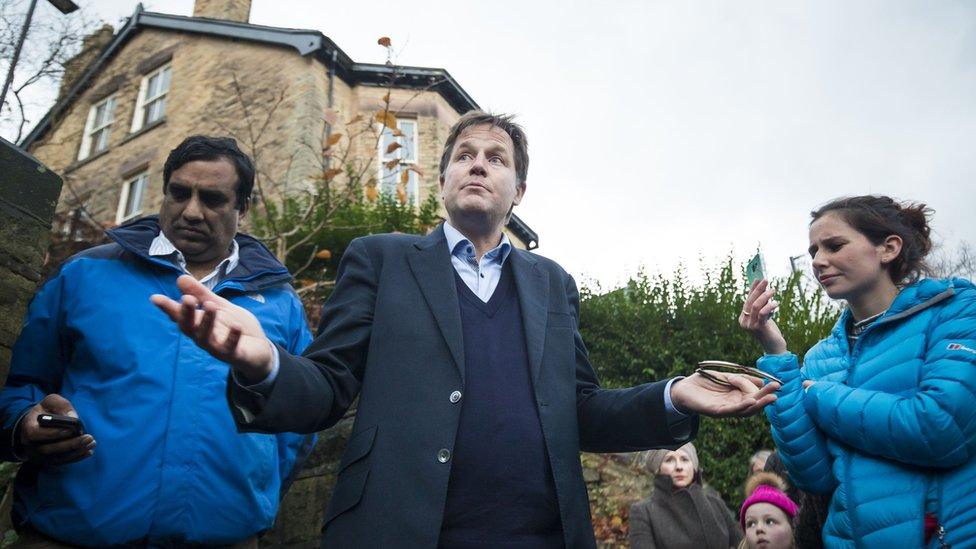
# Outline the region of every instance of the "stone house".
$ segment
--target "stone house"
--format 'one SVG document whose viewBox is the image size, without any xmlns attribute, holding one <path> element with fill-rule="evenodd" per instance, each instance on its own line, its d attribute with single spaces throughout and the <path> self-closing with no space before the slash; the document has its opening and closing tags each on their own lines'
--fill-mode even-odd
<svg viewBox="0 0 976 549">
<path fill-rule="evenodd" d="M 86 39 L 84 52 L 69 66 L 57 102 L 20 145 L 65 179 L 59 212 L 80 206 L 96 221 L 108 226 L 159 209 L 163 164 L 169 151 L 189 134 L 232 135 L 255 160 L 265 193 L 308 188 L 323 174 L 322 144 L 331 132 L 346 133 L 335 148 L 348 152 L 349 164 L 367 166 L 379 191 L 398 192 L 420 204 L 436 186 L 440 151 L 451 125 L 461 114 L 479 106 L 445 69 L 356 63 L 319 31 L 268 27 L 249 24 L 250 0 L 196 0 L 193 17 L 147 12 L 140 5 L 116 34 L 107 26 Z M 396 134 L 387 129 L 378 137 L 345 124 L 354 119 L 373 120 L 378 110 L 396 113 L 386 124 L 396 124 Z M 539 241 L 535 232 L 515 215 L 507 227 L 515 245 L 533 250 Z M 398 157 L 401 164 L 389 170 L 383 165 Z M 394 140 L 402 146 L 391 154 L 385 151 Z"/>
<path fill-rule="evenodd" d="M 395 191 L 398 183 L 409 198 L 421 203 L 436 187 L 441 148 L 451 126 L 461 114 L 479 106 L 445 69 L 356 63 L 319 31 L 267 27 L 249 24 L 250 0 L 196 0 L 192 17 L 144 11 L 141 4 L 117 33 L 107 26 L 86 39 L 84 51 L 69 65 L 55 105 L 20 145 L 65 179 L 57 209 L 62 212 L 83 208 L 97 223 L 108 226 L 159 210 L 163 165 L 168 152 L 189 134 L 233 135 L 256 160 L 260 178 L 276 192 L 307 188 L 322 174 L 322 143 L 334 131 L 352 134 L 347 123 L 358 118 L 371 121 L 384 107 L 395 113 L 396 134 L 366 135 L 339 143 L 355 163 L 371 162 L 379 190 Z M 283 503 L 275 530 L 263 537 L 261 545 L 317 546 L 322 514 L 333 484 L 336 467 L 353 421 L 350 416 L 320 436 L 320 442 Z M 537 247 L 538 235 L 515 215 L 506 228 L 515 245 L 530 249 Z M 401 165 L 391 170 L 383 167 L 392 158 L 400 158 Z M 395 140 L 401 148 L 387 154 L 387 146 Z M 327 113 L 334 113 L 339 120 L 328 121 Z"/>
</svg>

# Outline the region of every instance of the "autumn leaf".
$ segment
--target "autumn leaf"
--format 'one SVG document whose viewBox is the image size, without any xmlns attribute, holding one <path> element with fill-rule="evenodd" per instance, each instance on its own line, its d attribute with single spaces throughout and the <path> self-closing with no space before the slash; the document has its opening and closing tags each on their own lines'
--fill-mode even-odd
<svg viewBox="0 0 976 549">
<path fill-rule="evenodd" d="M 621 526 L 623 521 L 622 520 L 620 516 L 615 515 L 611 518 L 610 522 L 610 526 L 614 528 L 617 528 Z"/>
<path fill-rule="evenodd" d="M 340 168 L 331 168 L 323 172 L 323 179 L 330 180 L 334 178 L 338 175 L 342 173 L 343 170 Z"/>
<path fill-rule="evenodd" d="M 391 112 L 387 110 L 381 110 L 376 113 L 375 118 L 377 122 L 382 124 L 388 128 L 396 128 L 397 124 L 395 115 Z"/>
<path fill-rule="evenodd" d="M 424 173 L 422 169 L 417 165 L 409 165 L 407 169 L 416 173 L 423 178 L 424 174 Z"/>
<path fill-rule="evenodd" d="M 347 126 L 358 122 L 362 120 L 363 118 L 362 113 L 358 114 L 345 124 L 347 125 Z"/>
<path fill-rule="evenodd" d="M 391 99 L 391 95 L 389 91 L 385 94 L 384 93 L 383 99 L 384 103 L 388 105 L 390 103 Z"/>
<path fill-rule="evenodd" d="M 397 129 L 398 128 L 394 128 L 392 129 L 391 130 L 391 134 L 396 137 L 401 137 L 404 135 L 401 130 Z"/>
<path fill-rule="evenodd" d="M 366 197 L 370 202 L 375 202 L 378 197 L 378 191 L 375 185 L 367 187 L 365 191 Z"/>
<path fill-rule="evenodd" d="M 401 170 L 400 175 L 400 182 L 403 186 L 404 185 L 408 184 L 409 180 L 409 171 L 407 170 Z"/>
<path fill-rule="evenodd" d="M 407 194 L 402 185 L 398 185 L 396 189 L 396 195 L 399 201 L 403 205 L 407 205 Z"/>
<path fill-rule="evenodd" d="M 388 37 L 384 36 L 380 38 L 379 38 L 377 42 L 379 46 L 380 45 L 387 48 L 391 47 L 391 39 Z"/>
<path fill-rule="evenodd" d="M 330 135 L 328 139 L 327 144 L 329 147 L 333 146 L 338 143 L 341 139 L 343 134 L 338 132 Z"/>
<path fill-rule="evenodd" d="M 401 147 L 400 143 L 396 142 L 393 142 L 387 146 L 386 150 L 386 154 L 390 154 L 392 153 Z"/>
<path fill-rule="evenodd" d="M 320 251 L 315 255 L 316 258 L 326 260 L 331 259 L 332 255 L 331 251 L 326 249 L 324 249 Z"/>
<path fill-rule="evenodd" d="M 338 120 L 338 113 L 332 109 L 326 108 L 324 112 L 324 118 L 327 124 L 331 125 L 335 125 Z"/>
<path fill-rule="evenodd" d="M 393 159 L 384 163 L 384 167 L 388 170 L 392 170 L 399 164 L 400 160 L 398 159 Z"/>
</svg>

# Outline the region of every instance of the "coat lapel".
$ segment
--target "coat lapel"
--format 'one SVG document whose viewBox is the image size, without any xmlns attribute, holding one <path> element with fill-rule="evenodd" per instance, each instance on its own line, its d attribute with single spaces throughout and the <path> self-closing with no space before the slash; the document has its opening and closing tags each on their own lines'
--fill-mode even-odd
<svg viewBox="0 0 976 549">
<path fill-rule="evenodd" d="M 538 267 L 538 260 L 526 252 L 514 248 L 509 258 L 511 262 L 522 314 L 530 369 L 533 383 L 537 383 L 541 367 L 542 357 L 545 340 L 548 310 L 549 278 L 548 273 Z"/>
<path fill-rule="evenodd" d="M 454 271 L 443 230 L 442 225 L 415 245 L 416 249 L 407 255 L 408 263 L 456 363 L 463 383 L 464 379 L 464 363 L 463 338 L 459 305 L 454 275 Z"/>
</svg>

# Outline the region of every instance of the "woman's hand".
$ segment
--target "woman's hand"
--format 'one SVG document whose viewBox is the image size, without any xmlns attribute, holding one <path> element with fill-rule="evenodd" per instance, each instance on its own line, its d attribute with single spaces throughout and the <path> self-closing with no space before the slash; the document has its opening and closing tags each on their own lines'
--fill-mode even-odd
<svg viewBox="0 0 976 549">
<path fill-rule="evenodd" d="M 767 280 L 763 279 L 753 283 L 738 319 L 740 327 L 750 333 L 760 344 L 766 354 L 781 354 L 787 351 L 786 341 L 775 322 L 770 318 L 772 314 L 778 307 L 778 303 L 772 299 L 774 292 Z"/>
</svg>

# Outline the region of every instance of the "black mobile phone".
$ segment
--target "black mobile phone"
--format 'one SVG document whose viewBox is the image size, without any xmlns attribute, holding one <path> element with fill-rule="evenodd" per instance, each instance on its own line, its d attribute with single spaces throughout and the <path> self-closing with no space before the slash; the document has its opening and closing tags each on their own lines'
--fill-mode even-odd
<svg viewBox="0 0 976 549">
<path fill-rule="evenodd" d="M 66 428 L 73 431 L 76 436 L 84 434 L 85 430 L 83 422 L 78 418 L 70 416 L 64 415 L 43 413 L 38 416 L 38 422 L 41 427 Z"/>
</svg>

